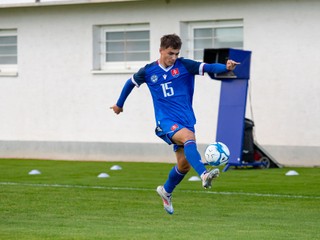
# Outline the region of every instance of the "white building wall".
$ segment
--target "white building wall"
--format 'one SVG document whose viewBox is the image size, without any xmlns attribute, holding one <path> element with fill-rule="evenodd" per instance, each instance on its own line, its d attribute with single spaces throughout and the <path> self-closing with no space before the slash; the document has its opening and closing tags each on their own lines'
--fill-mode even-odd
<svg viewBox="0 0 320 240">
<path fill-rule="evenodd" d="M 320 98 L 318 93 L 320 89 L 318 76 L 320 72 L 319 64 L 320 60 L 319 49 L 320 44 L 318 40 L 320 36 L 320 30 L 317 26 L 320 21 L 319 11 L 320 7 L 320 1 L 293 1 L 291 7 L 287 5 L 288 1 L 277 2 L 260 4 L 259 10 L 250 9 L 255 13 L 250 20 L 249 16 L 244 23 L 246 31 L 245 38 L 245 43 L 253 52 L 252 65 L 252 85 L 253 105 L 257 126 L 256 130 L 260 140 L 265 144 L 274 145 L 305 146 L 320 146 Z"/>
<path fill-rule="evenodd" d="M 268 147 L 280 162 L 293 162 L 298 164 L 305 159 L 312 159 L 312 165 L 319 165 L 317 157 L 320 152 L 320 98 L 319 63 L 320 35 L 319 20 L 320 1 L 303 1 L 204 1 L 197 1 L 143 1 L 124 3 L 111 3 L 34 7 L 8 8 L 0 8 L 0 28 L 18 28 L 18 77 L 0 76 L 0 139 L 3 146 L 11 142 L 30 142 L 34 143 L 53 142 L 79 142 L 84 149 L 86 143 L 145 143 L 137 146 L 148 148 L 148 143 L 165 145 L 154 134 L 154 123 L 152 102 L 146 86 L 133 90 L 125 105 L 124 113 L 117 116 L 108 108 L 115 103 L 124 83 L 132 74 L 92 74 L 92 33 L 94 25 L 131 23 L 150 23 L 151 37 L 152 60 L 158 59 L 159 38 L 166 33 L 180 33 L 180 21 L 214 20 L 221 19 L 244 19 L 244 49 L 252 51 L 251 78 L 251 86 L 252 106 L 257 139 L 260 144 Z M 198 143 L 205 144 L 215 139 L 219 92 L 219 82 L 211 80 L 207 77 L 197 77 L 194 105 L 198 121 L 196 126 Z M 19 148 L 6 147 L 7 151 L 2 151 L 2 157 L 24 157 L 69 158 L 69 154 L 61 155 L 47 154 L 37 155 L 35 150 L 19 156 Z M 91 154 L 79 156 L 75 153 L 70 158 L 97 159 L 108 159 L 106 152 L 101 156 Z M 295 154 L 291 153 L 297 148 L 302 150 Z M 310 156 L 310 146 L 313 150 Z"/>
</svg>

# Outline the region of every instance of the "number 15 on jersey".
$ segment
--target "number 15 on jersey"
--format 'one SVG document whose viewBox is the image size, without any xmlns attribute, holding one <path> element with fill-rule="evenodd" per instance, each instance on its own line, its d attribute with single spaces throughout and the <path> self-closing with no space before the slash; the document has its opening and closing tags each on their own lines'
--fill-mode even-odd
<svg viewBox="0 0 320 240">
<path fill-rule="evenodd" d="M 171 82 L 166 82 L 168 83 L 163 83 L 161 84 L 164 96 L 165 97 L 169 97 L 174 95 L 174 90 L 172 86 L 169 85 L 173 83 Z"/>
</svg>

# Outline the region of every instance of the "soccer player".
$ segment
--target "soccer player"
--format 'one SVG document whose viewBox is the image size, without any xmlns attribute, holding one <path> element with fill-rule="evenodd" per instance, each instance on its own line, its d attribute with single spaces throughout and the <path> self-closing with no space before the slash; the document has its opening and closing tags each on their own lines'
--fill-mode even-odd
<svg viewBox="0 0 320 240">
<path fill-rule="evenodd" d="M 179 55 L 182 43 L 180 38 L 176 33 L 162 36 L 160 44 L 160 59 L 144 66 L 127 81 L 124 86 L 117 102 L 111 108 L 117 114 L 123 112 L 123 106 L 128 96 L 134 88 L 146 83 L 151 93 L 153 101 L 156 124 L 155 134 L 170 145 L 173 144 L 173 149 L 176 156 L 177 164 L 171 170 L 166 181 L 163 186 L 158 186 L 156 191 L 162 199 L 164 208 L 169 214 L 173 214 L 172 193 L 175 188 L 182 180 L 191 168 L 193 167 L 202 180 L 202 186 L 210 189 L 213 179 L 219 176 L 219 169 L 215 169 L 208 171 L 202 162 L 201 157 L 197 149 L 194 126 L 196 121 L 192 105 L 195 75 L 203 75 L 205 72 L 210 73 L 220 73 L 230 71 L 234 69 L 238 63 L 232 60 L 228 60 L 226 64 L 208 64 L 188 59 L 179 58 Z"/>
</svg>

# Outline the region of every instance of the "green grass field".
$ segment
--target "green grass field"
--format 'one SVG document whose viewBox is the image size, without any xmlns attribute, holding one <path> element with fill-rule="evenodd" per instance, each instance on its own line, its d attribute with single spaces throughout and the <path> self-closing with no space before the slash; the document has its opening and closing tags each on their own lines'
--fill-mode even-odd
<svg viewBox="0 0 320 240">
<path fill-rule="evenodd" d="M 248 169 L 236 170 L 232 169 L 222 173 L 209 191 L 202 189 L 201 182 L 191 182 L 187 180 L 196 173 L 191 171 L 173 194 L 175 213 L 171 216 L 164 211 L 161 200 L 155 190 L 158 185 L 163 184 L 172 165 L 163 163 L 91 162 L 51 161 L 39 160 L 0 160 L 0 240 L 13 239 L 76 239 L 149 239 L 194 239 L 269 239 L 320 239 L 320 168 L 291 168 L 256 170 Z M 296 170 L 300 176 L 284 176 L 288 170 Z M 108 173 L 111 178 L 96 178 L 101 171 Z M 116 164 L 124 168 L 120 171 L 111 171 L 110 167 Z M 33 168 L 41 171 L 42 175 L 28 175 Z"/>
</svg>

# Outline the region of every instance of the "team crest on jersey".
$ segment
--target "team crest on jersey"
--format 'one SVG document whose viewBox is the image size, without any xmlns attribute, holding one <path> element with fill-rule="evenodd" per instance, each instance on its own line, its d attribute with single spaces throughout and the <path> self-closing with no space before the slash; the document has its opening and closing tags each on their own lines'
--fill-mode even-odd
<svg viewBox="0 0 320 240">
<path fill-rule="evenodd" d="M 174 77 L 178 77 L 180 74 L 179 69 L 177 68 L 171 70 L 171 75 Z"/>
<path fill-rule="evenodd" d="M 175 124 L 171 126 L 171 131 L 174 131 L 179 128 L 178 124 Z"/>
<path fill-rule="evenodd" d="M 157 75 L 152 75 L 151 77 L 151 81 L 154 83 L 158 81 L 158 79 Z"/>
</svg>

